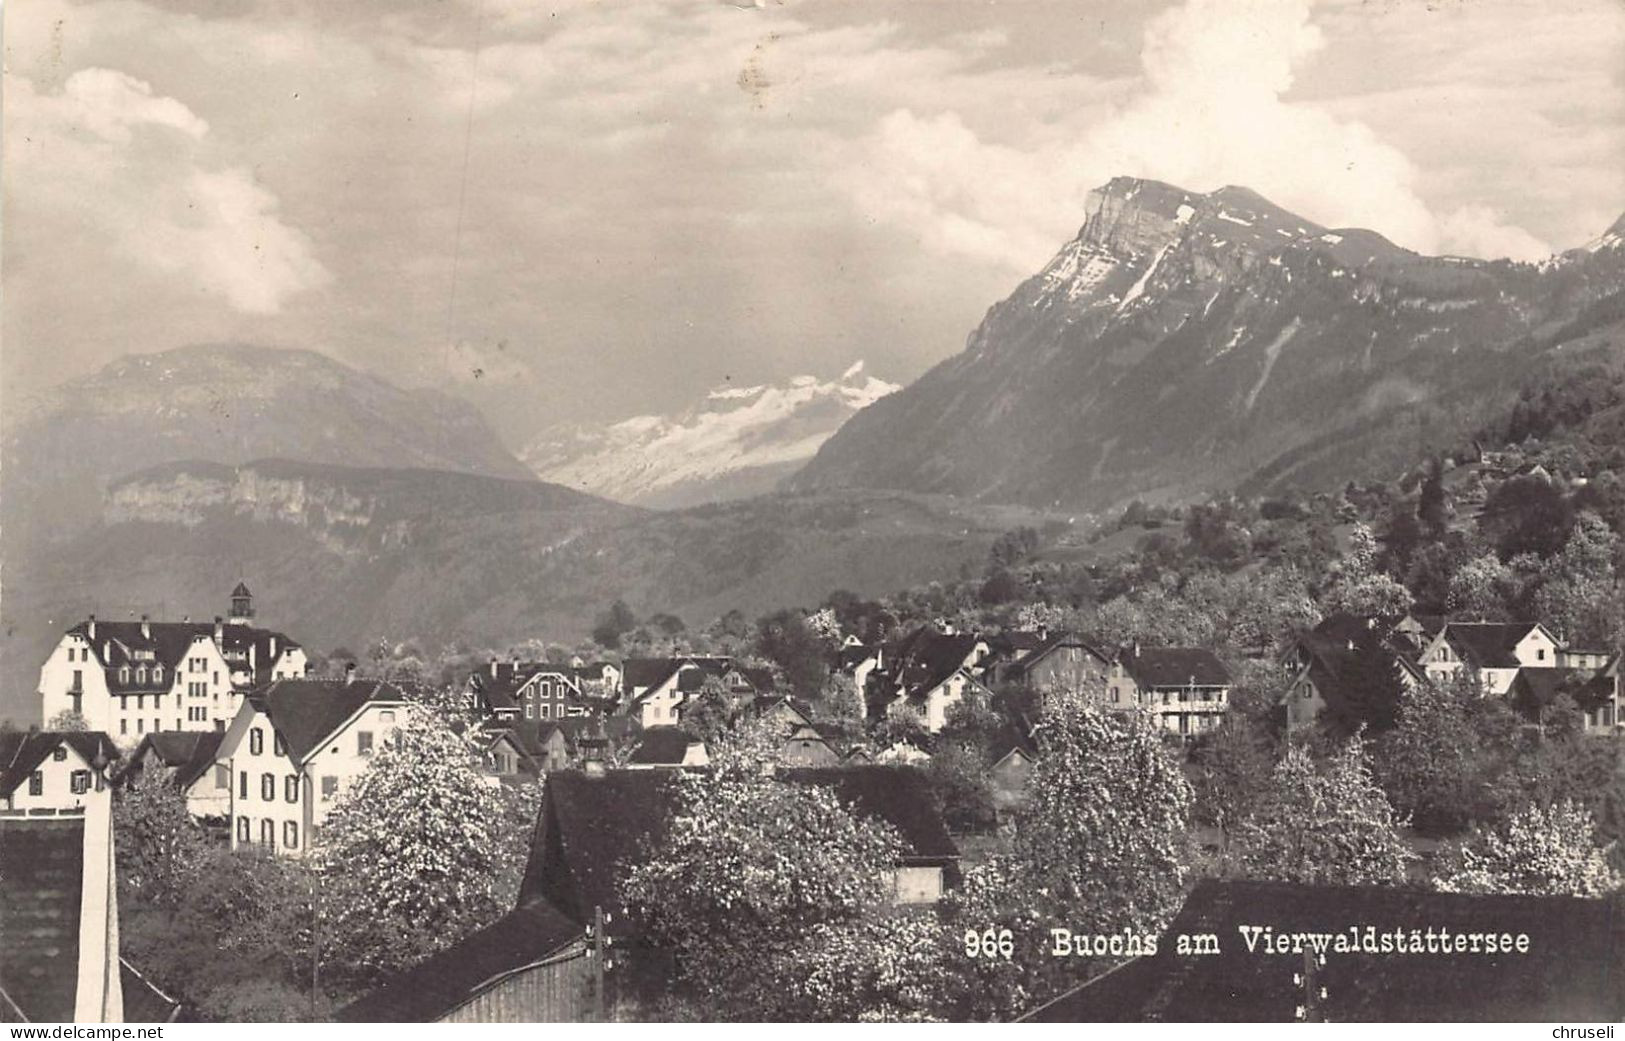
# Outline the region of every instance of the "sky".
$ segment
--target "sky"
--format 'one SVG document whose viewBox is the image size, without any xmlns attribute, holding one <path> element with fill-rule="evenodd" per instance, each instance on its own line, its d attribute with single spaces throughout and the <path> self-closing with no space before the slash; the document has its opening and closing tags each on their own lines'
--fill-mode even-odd
<svg viewBox="0 0 1625 1041">
<path fill-rule="evenodd" d="M 0 403 L 94 370 L 121 355 L 210 341 L 313 348 L 407 386 L 438 386 L 474 401 L 516 449 L 548 426 L 680 409 L 718 385 L 837 375 L 862 358 L 871 374 L 902 383 L 959 350 L 981 316 L 1077 232 L 1088 190 L 1119 174 L 1160 178 L 1198 192 L 1240 183 L 1322 225 L 1370 227 L 1418 251 L 1534 260 L 1595 238 L 1625 210 L 1625 3 L 1606 0 L 1184 0 L 1178 3 L 1089 0 L 396 0 L 9 0 L 4 4 L 3 211 L 0 215 Z"/>
</svg>

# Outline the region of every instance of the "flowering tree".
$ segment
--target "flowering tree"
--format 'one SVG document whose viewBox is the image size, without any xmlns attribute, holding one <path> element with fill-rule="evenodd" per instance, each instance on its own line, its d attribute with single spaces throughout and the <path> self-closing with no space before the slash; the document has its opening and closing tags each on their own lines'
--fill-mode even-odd
<svg viewBox="0 0 1625 1041">
<path fill-rule="evenodd" d="M 1101 712 L 1082 692 L 1050 696 L 1034 737 L 1042 751 L 1028 779 L 1028 801 L 1016 817 L 1009 851 L 969 871 L 949 910 L 957 930 L 1010 929 L 1012 956 L 1006 960 L 979 960 L 971 970 L 966 1014 L 1003 1016 L 1077 981 L 1083 959 L 1051 956 L 1051 929 L 1061 924 L 1079 934 L 1152 936 L 1166 924 L 1182 899 L 1187 870 L 1187 830 L 1193 791 L 1150 718 L 1142 713 Z"/>
<path fill-rule="evenodd" d="M 708 1019 L 795 1020 L 856 1018 L 860 1013 L 907 1014 L 923 981 L 889 975 L 878 957 L 900 952 L 898 943 L 912 935 L 878 923 L 889 914 L 890 872 L 902 853 L 902 843 L 889 824 L 855 814 L 826 787 L 781 781 L 746 733 L 737 743 L 722 742 L 710 773 L 677 774 L 677 804 L 663 844 L 623 880 L 622 896 L 645 924 L 646 936 L 676 956 L 682 989 L 703 1008 Z M 865 950 L 865 942 L 883 940 L 878 950 Z"/>
<path fill-rule="evenodd" d="M 1404 880 L 1407 863 L 1415 857 L 1399 835 L 1403 823 L 1371 776 L 1361 740 L 1356 736 L 1318 767 L 1302 747 L 1290 748 L 1273 773 L 1252 814 L 1237 825 L 1234 838 L 1246 876 L 1259 879 L 1348 885 L 1397 883 Z"/>
<path fill-rule="evenodd" d="M 1445 870 L 1433 880 L 1436 887 L 1447 892 L 1480 893 L 1512 893 L 1601 897 L 1618 889 L 1625 881 L 1608 863 L 1608 850 L 1597 842 L 1595 823 L 1591 813 L 1577 803 L 1566 800 L 1549 806 L 1529 805 L 1496 828 L 1479 832 L 1462 845 Z"/>
<path fill-rule="evenodd" d="M 120 792 L 112 807 L 119 880 L 129 894 L 158 905 L 173 905 L 184 896 L 193 869 L 207 848 L 208 840 L 188 811 L 183 793 L 158 769 L 143 771 L 135 781 Z"/>
<path fill-rule="evenodd" d="M 1339 566 L 1324 600 L 1329 611 L 1344 611 L 1361 616 L 1402 614 L 1411 607 L 1411 596 L 1405 586 L 1381 570 L 1377 565 L 1378 545 L 1375 536 L 1363 523 L 1357 523 L 1350 535 L 1350 552 Z"/>
<path fill-rule="evenodd" d="M 328 819 L 315 851 L 322 878 L 322 921 L 327 959 L 365 975 L 394 970 L 412 964 L 500 914 L 498 890 L 504 875 L 502 796 L 482 777 L 476 752 L 438 713 L 415 708 L 395 738 L 380 748 L 363 774 L 344 793 Z"/>
</svg>

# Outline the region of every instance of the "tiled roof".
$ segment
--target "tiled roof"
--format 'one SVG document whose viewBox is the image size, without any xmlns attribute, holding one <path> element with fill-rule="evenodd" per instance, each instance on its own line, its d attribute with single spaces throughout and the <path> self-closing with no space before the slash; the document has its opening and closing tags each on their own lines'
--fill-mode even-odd
<svg viewBox="0 0 1625 1041">
<path fill-rule="evenodd" d="M 926 776 L 915 767 L 891 765 L 825 767 L 784 770 L 779 775 L 792 781 L 829 787 L 860 814 L 885 820 L 898 831 L 908 849 L 905 862 L 946 863 L 957 859 L 959 852 L 947 831 L 937 806 L 933 790 Z"/>
<path fill-rule="evenodd" d="M 1592 711 L 1610 699 L 1614 688 L 1614 680 L 1589 669 L 1523 667 L 1517 671 L 1507 692 L 1508 697 L 1515 707 L 1532 716 L 1551 703 L 1560 694 L 1568 694 L 1582 710 Z"/>
<path fill-rule="evenodd" d="M 202 731 L 167 731 L 150 733 L 144 737 L 130 758 L 132 766 L 137 768 L 147 749 L 151 750 L 163 765 L 177 770 L 174 776 L 175 785 L 184 789 L 201 777 L 214 764 L 224 732 L 217 730 Z"/>
<path fill-rule="evenodd" d="M 436 953 L 334 1014 L 339 1022 L 427 1022 L 442 1017 L 473 998 L 504 975 L 560 953 L 584 936 L 582 927 L 542 900 L 533 899 L 450 947 Z"/>
<path fill-rule="evenodd" d="M 1013 661 L 1010 667 L 1010 674 L 1018 677 L 1025 673 L 1056 651 L 1065 648 L 1077 648 L 1086 652 L 1105 664 L 1109 662 L 1109 655 L 1075 635 L 1069 634 L 1059 634 L 1028 648 Z"/>
<path fill-rule="evenodd" d="M 1463 658 L 1480 668 L 1516 668 L 1519 664 L 1514 652 L 1517 644 L 1535 628 L 1535 623 L 1465 623 L 1455 622 L 1447 625 L 1443 631 L 1445 640 L 1460 653 Z"/>
<path fill-rule="evenodd" d="M 68 632 L 85 638 L 99 662 L 107 672 L 110 686 L 131 692 L 148 689 L 169 690 L 174 675 L 195 640 L 201 637 L 213 640 L 217 631 L 215 624 L 193 622 L 87 621 L 73 626 Z M 233 668 L 247 668 L 249 649 L 253 648 L 255 684 L 270 678 L 272 665 L 285 649 L 301 646 L 281 632 L 245 625 L 220 623 L 220 649 Z M 163 664 L 167 673 L 161 682 L 149 681 L 147 689 L 132 682 L 119 682 L 117 670 L 123 666 L 153 665 Z M 151 651 L 151 660 L 136 656 Z M 95 632 L 94 639 L 89 634 L 93 623 Z"/>
<path fill-rule="evenodd" d="M 94 763 L 99 755 L 108 766 L 119 758 L 118 748 L 103 731 L 30 731 L 0 734 L 0 798 L 11 795 L 61 744 L 66 744 L 88 763 Z"/>
<path fill-rule="evenodd" d="M 1188 686 L 1229 686 L 1232 681 L 1228 671 L 1212 651 L 1204 648 L 1178 647 L 1133 647 L 1123 650 L 1121 659 L 1124 666 L 1140 687 L 1146 689 Z"/>
<path fill-rule="evenodd" d="M 290 756 L 297 762 L 303 762 L 342 724 L 370 701 L 398 703 L 406 700 L 404 692 L 393 684 L 384 681 L 356 679 L 352 680 L 286 679 L 275 681 L 250 695 L 250 700 L 268 715 L 287 745 Z"/>
<path fill-rule="evenodd" d="M 682 764 L 689 748 L 699 740 L 680 728 L 673 726 L 657 726 L 644 729 L 641 739 L 630 755 L 629 762 L 640 765 L 665 765 L 676 766 Z"/>
<path fill-rule="evenodd" d="M 8 1001 L 31 1022 L 71 1022 L 74 1018 L 78 965 L 83 867 L 84 818 L 0 818 L 0 924 L 4 925 L 5 941 L 0 946 L 0 1009 Z"/>
<path fill-rule="evenodd" d="M 1249 953 L 1239 926 L 1272 926 L 1276 934 L 1345 932 L 1352 927 L 1373 927 L 1378 935 L 1432 929 L 1461 933 L 1528 934 L 1531 948 L 1523 955 L 1328 953 L 1315 982 L 1327 992 L 1320 1009 L 1332 1022 L 1613 1022 L 1625 1015 L 1625 991 L 1619 984 L 1625 969 L 1625 912 L 1619 902 L 1562 897 L 1460 895 L 1397 887 L 1346 887 L 1210 880 L 1199 883 L 1163 936 L 1213 934 L 1219 937 L 1219 954 L 1180 957 L 1173 942 L 1160 943 L 1156 956 L 1139 958 L 1029 1014 L 1031 1020 L 1051 1022 L 1292 1022 L 1305 994 L 1292 978 L 1305 967 L 1302 955 Z"/>
</svg>

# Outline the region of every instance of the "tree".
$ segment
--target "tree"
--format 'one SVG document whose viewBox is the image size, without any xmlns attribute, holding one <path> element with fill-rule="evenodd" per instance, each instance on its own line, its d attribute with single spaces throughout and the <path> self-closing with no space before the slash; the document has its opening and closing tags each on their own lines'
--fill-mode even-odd
<svg viewBox="0 0 1625 1041">
<path fill-rule="evenodd" d="M 1480 524 L 1495 542 L 1501 556 L 1506 559 L 1525 552 L 1543 556 L 1551 555 L 1562 548 L 1574 519 L 1573 508 L 1560 488 L 1549 479 L 1533 475 L 1511 477 L 1494 489 L 1486 499 Z"/>
<path fill-rule="evenodd" d="M 810 700 L 818 696 L 829 670 L 828 658 L 832 649 L 827 641 L 817 634 L 798 610 L 785 609 L 763 617 L 757 624 L 756 650 L 758 654 L 779 666 L 793 694 Z"/>
<path fill-rule="evenodd" d="M 1624 602 L 1614 563 L 1621 555 L 1621 539 L 1593 512 L 1581 512 L 1561 553 L 1552 560 L 1533 599 L 1535 616 L 1545 620 L 1562 639 L 1581 646 L 1610 646 L 1618 643 L 1625 627 L 1621 614 Z"/>
<path fill-rule="evenodd" d="M 190 879 L 209 842 L 189 812 L 183 794 L 160 769 L 148 769 L 120 792 L 112 807 L 119 879 L 132 897 L 158 905 L 173 906 L 183 898 Z"/>
<path fill-rule="evenodd" d="M 1034 528 L 1023 526 L 1002 534 L 994 543 L 990 550 L 990 561 L 995 567 L 1008 569 L 1019 565 L 1030 559 L 1037 551 L 1040 541 L 1039 532 Z"/>
<path fill-rule="evenodd" d="M 1498 702 L 1485 702 L 1475 681 L 1464 676 L 1448 682 L 1421 684 L 1401 694 L 1398 726 L 1373 744 L 1373 773 L 1395 809 L 1411 819 L 1419 832 L 1429 835 L 1449 835 L 1493 814 L 1497 807 L 1493 782 L 1504 766 L 1481 726 L 1486 713 L 1500 711 Z"/>
<path fill-rule="evenodd" d="M 1443 467 L 1439 458 L 1435 457 L 1430 461 L 1426 477 L 1421 486 L 1417 506 L 1417 518 L 1425 534 L 1434 541 L 1442 538 L 1448 526 L 1447 508 L 1443 484 Z"/>
<path fill-rule="evenodd" d="M 1596 826 L 1591 813 L 1575 802 L 1567 800 L 1548 806 L 1530 804 L 1496 829 L 1481 831 L 1461 846 L 1433 883 L 1442 891 L 1469 893 L 1512 893 L 1598 897 L 1614 892 L 1622 885 L 1622 878 L 1608 863 L 1608 850 L 1596 841 Z"/>
<path fill-rule="evenodd" d="M 1356 523 L 1350 535 L 1351 549 L 1337 570 L 1324 599 L 1328 611 L 1343 611 L 1359 616 L 1380 616 L 1402 614 L 1411 607 L 1410 593 L 1405 587 L 1378 567 L 1376 538 L 1364 524 Z"/>
<path fill-rule="evenodd" d="M 1192 750 L 1190 759 L 1195 818 L 1220 830 L 1220 855 L 1228 857 L 1230 837 L 1237 823 L 1249 815 L 1268 784 L 1274 765 L 1274 753 L 1269 735 L 1257 721 L 1234 709 L 1227 713 L 1219 727 L 1200 736 Z"/>
<path fill-rule="evenodd" d="M 82 714 L 69 709 L 64 709 L 53 716 L 45 725 L 46 731 L 72 731 L 81 732 L 89 730 L 89 723 Z"/>
<path fill-rule="evenodd" d="M 1404 823 L 1372 779 L 1360 738 L 1355 737 L 1318 767 L 1303 747 L 1290 748 L 1275 769 L 1253 812 L 1237 826 L 1235 838 L 1245 874 L 1264 880 L 1347 885 L 1394 884 L 1405 880 L 1407 862 L 1415 858 L 1399 834 Z"/>
<path fill-rule="evenodd" d="M 862 733 L 864 721 L 864 707 L 861 694 L 851 676 L 841 672 L 832 671 L 826 679 L 818 699 L 811 703 L 814 722 L 831 726 L 845 735 L 850 736 Z"/>
<path fill-rule="evenodd" d="M 696 696 L 683 705 L 681 712 L 681 724 L 687 732 L 703 741 L 709 746 L 726 730 L 733 725 L 737 715 L 733 697 L 721 680 L 713 676 L 707 676 Z"/>
<path fill-rule="evenodd" d="M 615 649 L 619 647 L 623 636 L 638 626 L 636 617 L 624 601 L 617 599 L 604 613 L 599 616 L 591 632 L 591 636 L 599 645 L 609 649 Z"/>
<path fill-rule="evenodd" d="M 1466 562 L 1454 572 L 1449 582 L 1447 604 L 1450 613 L 1460 618 L 1479 620 L 1502 620 L 1508 617 L 1508 604 L 1518 596 L 1515 573 L 1493 553 L 1487 553 Z"/>
<path fill-rule="evenodd" d="M 961 743 L 940 743 L 924 770 L 934 790 L 944 820 L 952 830 L 963 832 L 983 832 L 991 830 L 996 823 L 997 813 L 994 805 L 987 758 L 979 747 Z"/>
<path fill-rule="evenodd" d="M 366 770 L 346 790 L 330 814 L 314 854 L 322 877 L 324 956 L 362 978 L 406 967 L 496 917 L 503 908 L 496 897 L 504 869 L 503 804 L 496 790 L 483 780 L 475 751 L 441 716 L 424 709 L 413 709 L 402 728 L 376 752 Z"/>
<path fill-rule="evenodd" d="M 873 990 L 876 975 L 871 957 L 857 967 L 827 954 L 832 947 L 855 953 L 865 933 L 864 920 L 885 912 L 889 896 L 888 873 L 903 854 L 901 841 L 889 824 L 853 813 L 825 786 L 785 782 L 761 770 L 755 757 L 736 758 L 726 753 L 714 759 L 712 772 L 676 774 L 676 803 L 663 844 L 625 877 L 620 893 L 657 946 L 674 954 L 680 985 L 704 1010 L 707 1018 L 750 1021 L 849 1018 L 864 1010 L 824 1004 L 819 998 Z M 809 949 L 820 951 L 818 983 L 810 988 L 805 965 Z M 854 986 L 853 976 L 864 977 L 865 986 Z"/>
</svg>

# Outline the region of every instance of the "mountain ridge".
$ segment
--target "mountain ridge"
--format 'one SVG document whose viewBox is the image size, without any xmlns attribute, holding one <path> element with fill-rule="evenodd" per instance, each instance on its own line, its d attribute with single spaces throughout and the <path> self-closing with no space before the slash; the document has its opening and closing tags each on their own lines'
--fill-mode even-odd
<svg viewBox="0 0 1625 1041">
<path fill-rule="evenodd" d="M 1079 232 L 1041 269 L 989 310 L 962 350 L 907 387 L 855 415 L 787 485 L 792 489 L 887 488 L 1100 510 L 1134 497 L 1183 498 L 1238 484 L 1285 455 L 1341 429 L 1363 437 L 1367 426 L 1416 409 L 1458 410 L 1468 391 L 1502 394 L 1550 345 L 1537 338 L 1625 286 L 1625 254 L 1615 244 L 1563 254 L 1542 264 L 1421 256 L 1363 228 L 1328 229 L 1290 213 L 1249 190 L 1233 186 L 1202 195 L 1157 181 L 1122 177 L 1090 193 Z M 1392 446 L 1374 446 L 1350 468 L 1376 465 Z M 1312 479 L 1297 470 L 1282 480 Z"/>
</svg>

